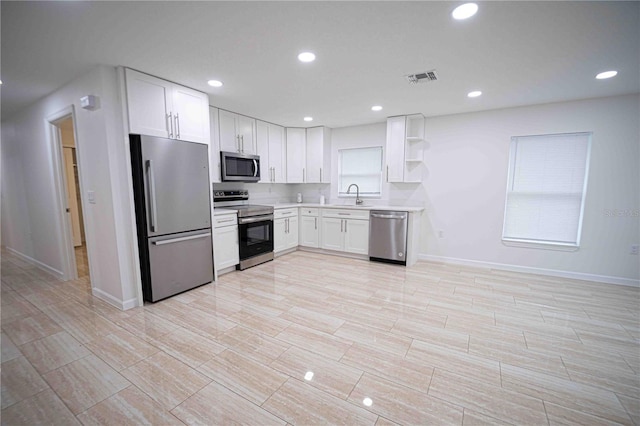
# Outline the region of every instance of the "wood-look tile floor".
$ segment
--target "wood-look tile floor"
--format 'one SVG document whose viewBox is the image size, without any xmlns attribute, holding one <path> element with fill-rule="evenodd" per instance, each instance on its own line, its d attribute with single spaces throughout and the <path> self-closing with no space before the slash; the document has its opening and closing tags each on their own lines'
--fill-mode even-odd
<svg viewBox="0 0 640 426">
<path fill-rule="evenodd" d="M 505 424 L 528 425 L 561 424 L 640 424 L 640 289 L 636 288 L 423 262 L 409 268 L 297 251 L 248 270 L 226 274 L 215 284 L 207 285 L 162 302 L 122 312 L 91 296 L 88 276 L 73 282 L 60 282 L 3 251 L 1 268 L 2 288 L 2 425 L 61 424 L 159 424 L 253 424 L 378 424 Z"/>
</svg>

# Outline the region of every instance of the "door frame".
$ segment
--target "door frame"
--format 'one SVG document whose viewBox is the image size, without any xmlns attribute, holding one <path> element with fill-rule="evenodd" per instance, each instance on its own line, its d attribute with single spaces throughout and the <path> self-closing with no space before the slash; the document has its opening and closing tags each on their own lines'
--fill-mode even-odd
<svg viewBox="0 0 640 426">
<path fill-rule="evenodd" d="M 49 136 L 53 170 L 53 180 L 56 196 L 56 209 L 59 213 L 58 220 L 58 229 L 60 233 L 59 246 L 59 251 L 62 255 L 63 271 L 63 275 L 62 279 L 65 281 L 78 279 L 77 266 L 73 242 L 72 227 L 70 215 L 67 211 L 67 186 L 63 155 L 61 131 L 57 124 L 68 118 L 72 118 L 74 138 L 76 147 L 76 155 L 78 166 L 78 175 L 80 183 L 80 187 L 81 209 L 82 207 L 82 182 L 80 166 L 80 151 L 77 136 L 75 110 L 73 104 L 45 118 L 49 132 Z M 85 240 L 87 239 L 86 226 L 85 227 Z"/>
</svg>

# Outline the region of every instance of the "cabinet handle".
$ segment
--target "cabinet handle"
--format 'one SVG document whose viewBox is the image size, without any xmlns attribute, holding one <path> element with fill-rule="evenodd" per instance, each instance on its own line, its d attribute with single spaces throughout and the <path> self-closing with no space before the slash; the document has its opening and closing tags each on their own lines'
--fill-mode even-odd
<svg viewBox="0 0 640 426">
<path fill-rule="evenodd" d="M 244 153 L 244 142 L 243 135 L 240 136 L 241 144 L 241 152 Z"/>
<path fill-rule="evenodd" d="M 317 230 L 317 218 L 314 218 L 314 229 Z"/>
<path fill-rule="evenodd" d="M 320 183 L 324 182 L 323 181 L 322 176 L 322 168 L 320 168 Z"/>
<path fill-rule="evenodd" d="M 343 229 L 344 224 L 344 220 L 342 218 L 341 221 L 341 231 L 340 231 L 341 233 L 344 232 Z"/>
<path fill-rule="evenodd" d="M 179 139 L 180 137 L 180 132 L 179 119 L 179 115 L 177 112 L 175 116 L 176 130 L 176 138 Z"/>
<path fill-rule="evenodd" d="M 237 151 L 240 152 L 241 152 L 240 145 L 240 135 L 236 135 L 237 143 Z"/>
<path fill-rule="evenodd" d="M 306 168 L 303 168 L 303 183 L 306 182 Z"/>
<path fill-rule="evenodd" d="M 237 220 L 234 218 L 229 218 L 231 219 L 218 220 L 217 223 L 218 223 L 235 222 Z"/>
<path fill-rule="evenodd" d="M 345 220 L 344 232 L 347 233 L 347 220 Z"/>
<path fill-rule="evenodd" d="M 168 128 L 169 138 L 173 138 L 173 122 L 172 115 L 171 111 L 168 115 L 167 113 L 167 117 L 169 124 Z"/>
</svg>

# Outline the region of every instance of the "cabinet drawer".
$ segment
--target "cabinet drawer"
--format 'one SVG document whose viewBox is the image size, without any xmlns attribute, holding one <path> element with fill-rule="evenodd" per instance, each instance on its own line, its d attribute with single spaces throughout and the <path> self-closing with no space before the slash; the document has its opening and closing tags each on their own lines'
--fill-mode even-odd
<svg viewBox="0 0 640 426">
<path fill-rule="evenodd" d="M 224 214 L 226 215 L 222 215 L 214 216 L 213 220 L 213 224 L 214 228 L 219 228 L 221 227 L 237 225 L 237 215 L 235 214 Z"/>
<path fill-rule="evenodd" d="M 275 219 L 288 217 L 297 216 L 298 214 L 298 209 L 296 208 L 288 208 L 284 209 L 278 209 L 274 210 L 274 217 Z"/>
<path fill-rule="evenodd" d="M 325 217 L 345 219 L 354 219 L 369 220 L 369 210 L 343 209 L 322 209 L 322 216 Z"/>
<path fill-rule="evenodd" d="M 300 214 L 303 216 L 307 216 L 318 217 L 319 213 L 319 209 L 317 208 L 300 208 Z"/>
</svg>

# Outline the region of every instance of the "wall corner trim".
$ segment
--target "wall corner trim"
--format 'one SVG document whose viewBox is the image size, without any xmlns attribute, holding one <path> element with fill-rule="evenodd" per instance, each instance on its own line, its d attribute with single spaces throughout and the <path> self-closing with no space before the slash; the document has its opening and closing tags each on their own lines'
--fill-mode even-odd
<svg viewBox="0 0 640 426">
<path fill-rule="evenodd" d="M 640 287 L 640 280 L 621 277 L 608 276 L 568 271 L 539 268 L 524 266 L 481 261 L 467 259 L 438 256 L 420 253 L 419 260 L 449 264 L 469 266 L 481 268 L 497 269 L 501 270 L 541 275 L 604 283 L 607 284 L 620 285 L 634 287 Z"/>
<path fill-rule="evenodd" d="M 98 298 L 106 302 L 115 307 L 124 311 L 131 309 L 138 306 L 138 302 L 137 298 L 130 299 L 123 301 L 114 297 L 111 295 L 99 289 L 94 287 L 92 290 L 93 295 Z"/>
</svg>

